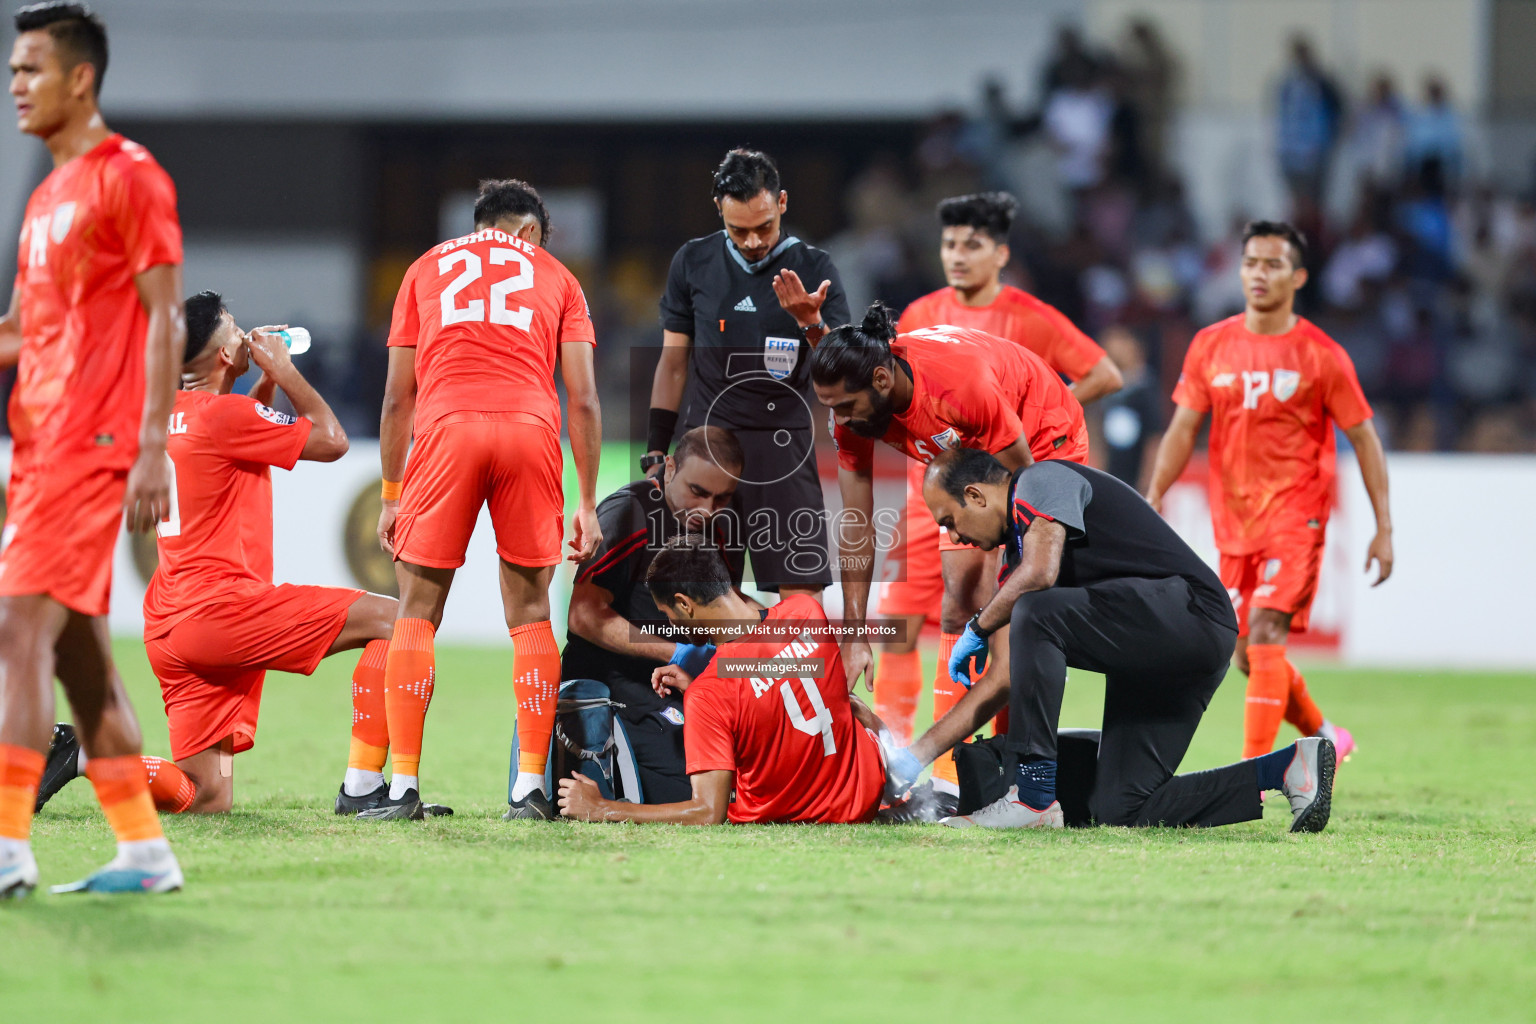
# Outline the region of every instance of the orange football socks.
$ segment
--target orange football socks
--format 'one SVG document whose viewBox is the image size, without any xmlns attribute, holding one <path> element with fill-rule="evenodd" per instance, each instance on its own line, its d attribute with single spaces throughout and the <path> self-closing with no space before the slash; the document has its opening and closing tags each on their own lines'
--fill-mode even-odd
<svg viewBox="0 0 1536 1024">
<path fill-rule="evenodd" d="M 93 757 L 88 760 L 85 771 L 94 788 L 101 807 L 120 844 L 163 839 L 163 834 L 149 786 L 148 772 L 144 760 L 139 754 L 111 757 Z"/>
<path fill-rule="evenodd" d="M 1302 736 L 1315 736 L 1321 730 L 1325 720 L 1322 713 L 1310 695 L 1303 676 L 1287 659 L 1287 666 L 1290 670 L 1290 680 L 1285 719 L 1299 730 Z"/>
<path fill-rule="evenodd" d="M 920 650 L 914 649 L 908 652 L 886 652 L 881 654 L 875 676 L 873 697 L 875 714 L 884 721 L 896 741 L 904 747 L 912 742 L 914 717 L 922 686 Z"/>
<path fill-rule="evenodd" d="M 28 842 L 36 797 L 46 762 L 46 756 L 29 748 L 11 745 L 0 745 L 0 839 L 24 843 Z"/>
<path fill-rule="evenodd" d="M 417 788 L 425 716 L 429 707 L 435 684 L 434 626 L 429 620 L 416 618 L 398 619 L 388 650 L 385 667 L 385 713 L 393 771 L 391 797 L 400 798 L 406 789 Z"/>
<path fill-rule="evenodd" d="M 1250 671 L 1246 694 L 1244 758 L 1256 757 L 1271 752 L 1289 702 L 1293 670 L 1286 656 L 1286 648 L 1279 644 L 1250 644 L 1247 651 Z"/>
<path fill-rule="evenodd" d="M 939 655 L 934 682 L 933 718 L 936 723 L 964 696 L 965 688 L 952 680 L 949 673 L 948 663 L 959 634 L 941 633 Z M 958 778 L 953 753 L 946 751 L 933 762 L 932 777 L 937 787 L 958 793 Z"/>
<path fill-rule="evenodd" d="M 386 669 L 390 641 L 378 639 L 367 644 L 355 668 L 352 679 L 353 720 L 348 764 L 348 768 L 381 775 L 385 765 L 389 746 L 389 734 L 386 709 Z"/>
<path fill-rule="evenodd" d="M 173 762 L 154 756 L 145 755 L 141 758 L 148 777 L 148 788 L 156 810 L 173 813 L 181 813 L 187 810 L 196 798 L 197 788 L 190 778 Z M 87 761 L 88 770 L 94 762 Z"/>
<path fill-rule="evenodd" d="M 532 786 L 532 777 L 538 776 L 540 789 L 546 767 L 561 673 L 560 656 L 549 620 L 541 620 L 508 630 L 514 645 L 514 692 L 517 704 L 518 766 L 519 780 L 514 785 L 515 799 L 521 799 Z"/>
</svg>

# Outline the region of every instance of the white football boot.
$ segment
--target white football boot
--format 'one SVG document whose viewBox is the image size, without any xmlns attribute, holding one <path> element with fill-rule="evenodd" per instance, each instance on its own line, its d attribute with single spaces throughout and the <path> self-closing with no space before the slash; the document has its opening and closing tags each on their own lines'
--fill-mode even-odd
<svg viewBox="0 0 1536 1024">
<path fill-rule="evenodd" d="M 939 824 L 954 828 L 966 828 L 977 827 L 999 829 L 1044 828 L 1064 828 L 1064 817 L 1059 801 L 1054 801 L 1044 810 L 1036 810 L 1019 801 L 1017 786 L 1011 786 L 1004 796 L 983 808 L 968 815 L 955 815 L 943 818 Z"/>
<path fill-rule="evenodd" d="M 1331 800 L 1336 763 L 1336 751 L 1333 743 L 1324 737 L 1308 737 L 1297 741 L 1295 755 L 1284 773 L 1281 790 L 1289 801 L 1293 815 L 1290 832 L 1320 832 L 1328 825 L 1331 809 Z"/>
</svg>

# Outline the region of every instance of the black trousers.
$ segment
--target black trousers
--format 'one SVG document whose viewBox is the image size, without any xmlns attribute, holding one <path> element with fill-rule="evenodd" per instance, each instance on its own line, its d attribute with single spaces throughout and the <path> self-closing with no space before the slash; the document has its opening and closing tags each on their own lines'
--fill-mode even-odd
<svg viewBox="0 0 1536 1024">
<path fill-rule="evenodd" d="M 633 718 L 624 718 L 623 722 L 633 751 L 646 804 L 670 803 L 688 800 L 692 796 L 691 782 L 686 772 L 682 726 L 665 721 L 655 712 Z"/>
<path fill-rule="evenodd" d="M 1214 826 L 1262 817 L 1256 769 L 1247 761 L 1204 772 L 1174 775 L 1211 698 L 1225 675 L 1237 639 L 1235 629 L 1208 616 L 1193 605 L 1191 587 L 1182 577 L 1162 579 L 1120 579 L 1080 588 L 1056 587 L 1023 595 L 1013 608 L 1010 630 L 1011 693 L 1008 750 L 1021 758 L 1057 759 L 1057 731 L 1068 666 L 1101 673 L 1106 676 L 1106 693 L 1096 775 L 1088 803 L 1094 819 L 1102 825 Z"/>
</svg>

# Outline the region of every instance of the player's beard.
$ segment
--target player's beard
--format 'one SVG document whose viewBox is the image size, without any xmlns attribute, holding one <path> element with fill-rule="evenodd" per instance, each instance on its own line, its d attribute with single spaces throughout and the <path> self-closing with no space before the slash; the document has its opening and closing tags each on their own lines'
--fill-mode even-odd
<svg viewBox="0 0 1536 1024">
<path fill-rule="evenodd" d="M 848 424 L 849 429 L 859 436 L 874 439 L 882 439 L 889 429 L 894 417 L 893 403 L 889 397 L 880 395 L 877 391 L 870 390 L 872 413 L 869 419 L 849 419 Z"/>
</svg>

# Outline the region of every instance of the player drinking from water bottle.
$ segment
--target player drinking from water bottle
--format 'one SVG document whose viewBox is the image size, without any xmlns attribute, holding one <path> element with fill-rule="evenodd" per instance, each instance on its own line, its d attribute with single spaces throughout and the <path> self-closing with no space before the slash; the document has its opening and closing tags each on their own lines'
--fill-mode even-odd
<svg viewBox="0 0 1536 1024">
<path fill-rule="evenodd" d="M 186 300 L 187 339 L 182 382 L 169 420 L 167 452 L 174 468 L 171 515 L 157 527 L 159 560 L 144 600 L 146 654 L 162 688 L 174 762 L 145 755 L 153 799 L 161 811 L 207 813 L 227 811 L 233 802 L 233 756 L 253 746 L 266 671 L 311 674 L 326 656 L 364 647 L 353 675 L 353 748 L 348 776 L 335 805 L 339 814 L 374 806 L 386 795 L 381 770 L 388 740 L 384 719 L 383 669 L 396 611 L 395 599 L 354 589 L 273 583 L 273 520 L 271 466 L 289 470 L 299 461 L 333 462 L 347 452 L 348 440 L 335 414 L 291 362 L 279 327 L 242 332 L 216 293 L 207 290 Z M 39 804 L 90 765 L 69 725 L 56 728 Z M 233 385 L 253 361 L 262 373 L 247 395 L 232 394 Z M 280 388 L 298 415 L 284 414 L 269 405 Z"/>
</svg>

